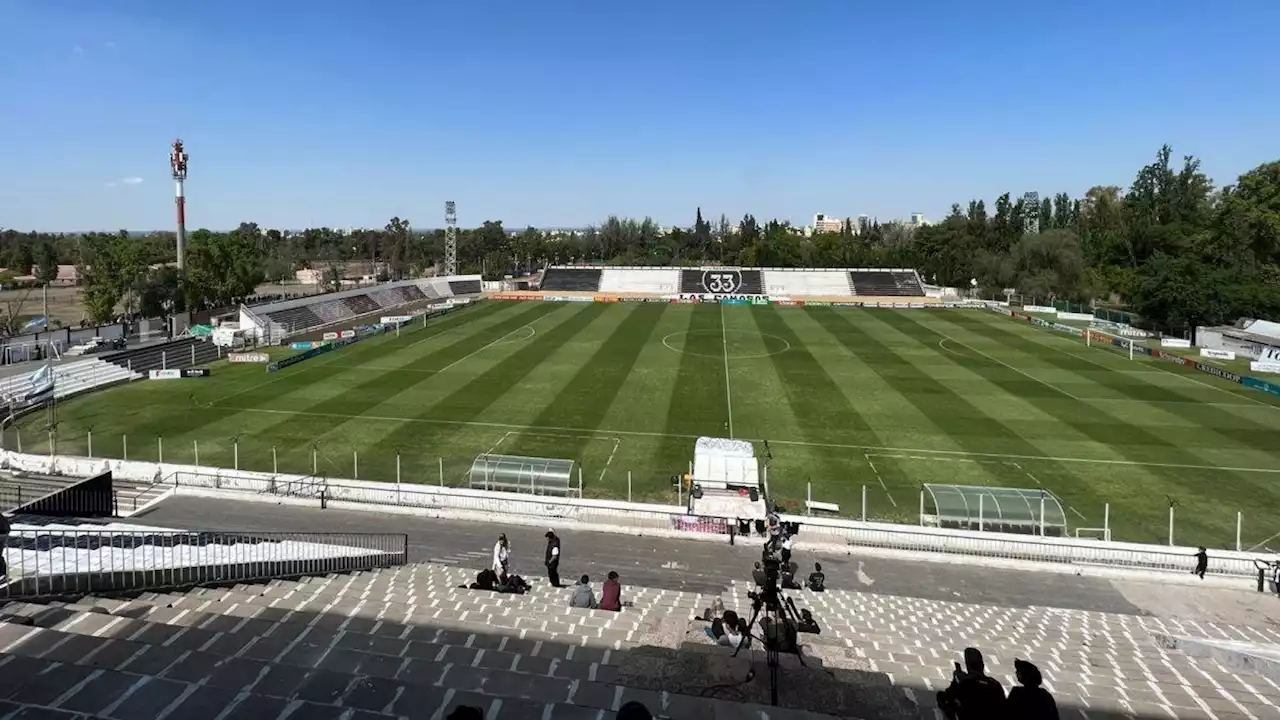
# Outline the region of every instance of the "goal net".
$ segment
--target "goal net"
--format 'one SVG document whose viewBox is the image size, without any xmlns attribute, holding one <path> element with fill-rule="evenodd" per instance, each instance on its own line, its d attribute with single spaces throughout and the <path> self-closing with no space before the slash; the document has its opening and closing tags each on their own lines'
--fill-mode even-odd
<svg viewBox="0 0 1280 720">
<path fill-rule="evenodd" d="M 1084 331 L 1086 344 L 1092 347 L 1101 347 L 1125 354 L 1131 360 L 1135 358 L 1135 349 L 1138 354 L 1149 354 L 1146 350 L 1146 346 L 1139 343 L 1133 338 L 1121 336 L 1091 327 Z"/>
</svg>

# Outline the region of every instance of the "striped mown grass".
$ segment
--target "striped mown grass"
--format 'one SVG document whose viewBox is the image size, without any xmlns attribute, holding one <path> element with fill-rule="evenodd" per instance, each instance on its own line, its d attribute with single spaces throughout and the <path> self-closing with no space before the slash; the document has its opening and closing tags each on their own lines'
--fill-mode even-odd
<svg viewBox="0 0 1280 720">
<path fill-rule="evenodd" d="M 915 522 L 922 483 L 940 482 L 1046 488 L 1062 499 L 1071 527 L 1100 527 L 1107 502 L 1116 539 L 1165 542 L 1169 502 L 1177 502 L 1177 542 L 1234 547 L 1236 511 L 1243 512 L 1245 546 L 1274 541 L 1280 525 L 1280 411 L 1269 398 L 1215 378 L 1085 345 L 1071 338 L 974 310 L 870 310 L 839 308 L 720 307 L 716 305 L 503 303 L 489 302 L 397 336 L 379 337 L 269 375 L 259 366 L 220 365 L 209 379 L 135 383 L 64 402 L 58 407 L 57 452 L 84 455 L 90 429 L 97 455 L 144 460 L 164 460 L 201 463 L 231 467 L 236 446 L 242 468 L 293 472 L 366 479 L 394 481 L 398 455 L 403 482 L 462 484 L 473 457 L 485 451 L 578 460 L 588 497 L 626 498 L 629 474 L 634 499 L 674 500 L 669 478 L 687 468 L 698 435 L 738 437 L 769 443 L 771 490 L 797 504 L 811 485 L 814 498 L 839 503 L 851 514 L 858 514 L 864 485 L 872 518 Z M 19 423 L 25 451 L 48 452 L 47 420 L 40 414 Z M 18 435 L 9 430 L 5 446 L 14 448 Z"/>
</svg>

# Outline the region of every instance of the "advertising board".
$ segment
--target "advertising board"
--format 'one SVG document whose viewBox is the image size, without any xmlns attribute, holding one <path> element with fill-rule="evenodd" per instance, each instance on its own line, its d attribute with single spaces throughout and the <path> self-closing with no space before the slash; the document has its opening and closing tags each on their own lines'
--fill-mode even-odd
<svg viewBox="0 0 1280 720">
<path fill-rule="evenodd" d="M 212 371 L 208 368 L 186 368 L 182 370 L 182 377 L 209 377 Z"/>
<path fill-rule="evenodd" d="M 1167 337 L 1160 340 L 1161 347 L 1172 348 L 1188 349 L 1192 346 L 1190 340 L 1179 338 L 1169 338 Z"/>
<path fill-rule="evenodd" d="M 339 338 L 339 333 L 335 332 L 326 332 L 322 334 L 322 339 L 327 341 L 330 340 L 335 340 Z"/>
<path fill-rule="evenodd" d="M 1195 362 L 1194 366 L 1196 370 L 1210 374 L 1237 383 L 1242 382 L 1242 376 L 1217 366 L 1204 364 L 1205 363 Z"/>
<path fill-rule="evenodd" d="M 1057 314 L 1058 318 L 1064 320 L 1087 321 L 1092 321 L 1094 318 L 1093 314 L 1085 313 L 1058 312 Z"/>
<path fill-rule="evenodd" d="M 1232 351 L 1223 350 L 1212 348 L 1201 348 L 1199 352 L 1200 356 L 1208 358 L 1227 360 L 1232 360 L 1236 359 L 1236 353 Z"/>
<path fill-rule="evenodd" d="M 621 298 L 616 296 L 597 296 L 593 298 L 595 302 L 604 303 L 613 303 L 620 302 Z"/>
<path fill-rule="evenodd" d="M 270 362 L 270 358 L 268 354 L 264 353 L 228 353 L 227 360 L 232 363 L 266 363 Z M 307 343 L 308 347 L 311 344 Z"/>
<path fill-rule="evenodd" d="M 182 371 L 177 369 L 162 369 L 160 370 L 150 370 L 148 374 L 149 379 L 155 380 L 178 379 L 182 378 Z"/>
<path fill-rule="evenodd" d="M 408 315 L 398 315 L 394 316 L 386 316 L 379 319 L 382 324 L 398 324 L 408 322 L 412 320 L 414 316 Z"/>
<path fill-rule="evenodd" d="M 1021 308 L 1026 312 L 1050 314 L 1057 314 L 1057 309 L 1052 307 L 1031 305 Z"/>
<path fill-rule="evenodd" d="M 1051 328 L 1056 331 L 1079 336 L 1083 335 L 1083 330 L 1079 328 L 1059 323 L 1052 323 Z"/>
<path fill-rule="evenodd" d="M 356 333 L 355 330 L 344 330 L 339 333 L 339 337 L 346 339 L 355 337 Z"/>
<path fill-rule="evenodd" d="M 1280 362 L 1265 360 L 1258 360 L 1250 362 L 1250 369 L 1255 372 L 1272 373 L 1280 373 Z"/>
</svg>

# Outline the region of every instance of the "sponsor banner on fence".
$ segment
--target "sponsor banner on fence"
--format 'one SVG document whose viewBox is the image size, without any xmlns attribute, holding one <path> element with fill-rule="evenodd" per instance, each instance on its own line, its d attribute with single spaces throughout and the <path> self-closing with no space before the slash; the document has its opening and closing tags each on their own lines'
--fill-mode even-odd
<svg viewBox="0 0 1280 720">
<path fill-rule="evenodd" d="M 326 332 L 322 334 L 322 339 L 326 341 L 339 339 L 339 332 Z"/>
<path fill-rule="evenodd" d="M 328 343 L 324 341 L 300 341 L 298 342 L 294 342 L 289 345 L 291 349 L 299 351 L 304 351 L 320 347 Z"/>
<path fill-rule="evenodd" d="M 396 324 L 408 322 L 412 320 L 414 316 L 406 315 L 399 315 L 395 316 L 386 316 L 379 319 L 382 324 Z"/>
<path fill-rule="evenodd" d="M 228 353 L 227 360 L 232 363 L 266 363 L 270 362 L 270 358 L 268 354 L 264 353 Z"/>
<path fill-rule="evenodd" d="M 1178 338 L 1161 338 L 1160 342 L 1161 347 L 1172 348 L 1188 349 L 1192 346 L 1190 340 Z"/>
<path fill-rule="evenodd" d="M 806 306 L 811 307 L 829 307 L 833 304 L 829 302 L 818 301 L 811 301 L 806 303 Z"/>
<path fill-rule="evenodd" d="M 1199 352 L 1200 356 L 1208 358 L 1227 360 L 1232 360 L 1236 359 L 1236 353 L 1233 351 L 1222 350 L 1213 348 L 1201 348 Z"/>
<path fill-rule="evenodd" d="M 723 518 L 703 517 L 688 515 L 671 516 L 672 529 L 680 531 L 714 534 L 729 534 L 728 520 Z"/>
<path fill-rule="evenodd" d="M 1237 383 L 1241 383 L 1242 379 L 1240 375 L 1226 370 L 1220 367 L 1198 362 L 1194 362 L 1194 369 Z"/>
<path fill-rule="evenodd" d="M 1057 312 L 1057 318 L 1064 320 L 1087 321 L 1092 321 L 1094 318 L 1093 314 L 1085 313 Z"/>
<path fill-rule="evenodd" d="M 691 300 L 695 302 L 723 303 L 727 300 L 743 301 L 736 304 L 747 304 L 757 298 L 768 300 L 767 296 L 758 295 L 736 294 L 706 293 L 686 293 L 678 295 L 681 300 Z"/>
<path fill-rule="evenodd" d="M 356 336 L 356 330 L 344 330 L 339 333 L 341 338 L 352 338 Z"/>
<path fill-rule="evenodd" d="M 275 362 L 270 363 L 267 367 L 267 372 L 274 372 L 288 367 L 333 350 L 356 342 L 357 338 L 325 343 L 311 349 Z"/>
<path fill-rule="evenodd" d="M 1084 331 L 1080 328 L 1059 323 L 1052 323 L 1050 326 L 1053 330 L 1077 336 L 1078 337 L 1083 335 Z"/>
<path fill-rule="evenodd" d="M 1276 396 L 1280 396 L 1280 384 L 1277 384 L 1249 377 L 1244 377 L 1241 382 L 1244 386 L 1259 390 Z"/>
<path fill-rule="evenodd" d="M 1280 362 L 1265 360 L 1258 360 L 1250 362 L 1250 369 L 1255 372 L 1274 373 L 1280 373 Z"/>
<path fill-rule="evenodd" d="M 846 307 L 859 308 L 864 306 L 864 304 L 859 302 L 836 302 L 831 304 L 835 307 Z"/>
<path fill-rule="evenodd" d="M 747 300 L 739 298 L 727 298 L 720 301 L 720 305 L 735 306 L 746 306 L 750 304 Z"/>
<path fill-rule="evenodd" d="M 751 298 L 750 305 L 759 305 L 766 306 L 771 303 L 770 299 L 766 296 L 755 296 Z"/>
<path fill-rule="evenodd" d="M 1175 364 L 1184 366 L 1190 364 L 1192 361 L 1181 356 L 1158 350 L 1152 350 L 1151 353 L 1153 357 L 1171 362 Z"/>
<path fill-rule="evenodd" d="M 1155 337 L 1155 334 L 1149 331 L 1131 327 L 1132 326 L 1121 326 L 1118 332 L 1125 337 L 1138 338 L 1148 338 Z"/>
<path fill-rule="evenodd" d="M 804 301 L 791 300 L 790 299 L 786 300 L 782 300 L 776 301 L 773 304 L 780 306 L 789 307 L 801 307 L 805 305 Z"/>
<path fill-rule="evenodd" d="M 159 370 L 150 370 L 148 374 L 149 378 L 153 380 L 174 379 L 180 379 L 182 376 L 182 371 L 178 369 L 163 369 Z"/>
<path fill-rule="evenodd" d="M 1022 308 L 1025 312 L 1049 314 L 1057 314 L 1057 309 L 1052 307 L 1029 305 Z"/>
<path fill-rule="evenodd" d="M 593 298 L 595 302 L 606 303 L 615 303 L 621 301 L 621 297 L 611 296 L 597 296 Z"/>
<path fill-rule="evenodd" d="M 182 370 L 182 377 L 209 377 L 212 371 L 208 368 L 186 368 Z"/>
</svg>

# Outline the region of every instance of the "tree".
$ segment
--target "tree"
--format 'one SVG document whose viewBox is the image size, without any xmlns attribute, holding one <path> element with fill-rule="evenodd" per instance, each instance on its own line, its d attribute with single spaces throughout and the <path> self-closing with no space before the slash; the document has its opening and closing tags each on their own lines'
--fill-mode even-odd
<svg viewBox="0 0 1280 720">
<path fill-rule="evenodd" d="M 193 233 L 188 251 L 189 259 L 185 287 L 187 298 L 193 307 L 224 307 L 253 294 L 256 287 L 265 279 L 260 239 L 261 234 L 255 223 L 243 223 L 235 230 L 224 235 L 200 231 Z"/>
<path fill-rule="evenodd" d="M 39 245 L 37 253 L 34 273 L 38 282 L 43 285 L 48 285 L 58 278 L 58 260 L 56 248 L 52 240 L 44 239 Z"/>
</svg>

